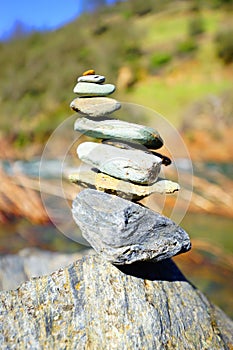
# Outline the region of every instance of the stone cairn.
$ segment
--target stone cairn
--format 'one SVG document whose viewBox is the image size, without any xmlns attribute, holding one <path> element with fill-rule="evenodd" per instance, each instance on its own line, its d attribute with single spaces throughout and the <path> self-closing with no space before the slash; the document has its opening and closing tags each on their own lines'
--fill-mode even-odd
<svg viewBox="0 0 233 350">
<path fill-rule="evenodd" d="M 95 74 L 94 70 L 88 70 L 81 75 L 73 91 L 79 96 L 71 102 L 71 108 L 80 114 L 73 129 L 87 136 L 101 140 L 101 143 L 93 142 L 85 142 L 78 145 L 77 152 L 79 159 L 90 166 L 87 170 L 80 167 L 79 172 L 69 175 L 70 181 L 86 188 L 79 193 L 73 202 L 72 210 L 73 218 L 81 230 L 83 236 L 97 252 L 110 262 L 118 265 L 129 264 L 140 261 L 159 261 L 170 258 L 175 255 L 188 251 L 191 247 L 189 236 L 184 230 L 168 218 L 135 202 L 153 193 L 168 194 L 179 190 L 179 185 L 171 181 L 158 178 L 162 164 L 167 165 L 171 163 L 170 159 L 156 152 L 163 144 L 162 138 L 155 129 L 141 125 L 131 123 L 112 118 L 110 114 L 118 110 L 122 106 L 119 102 L 107 96 L 115 92 L 115 86 L 111 84 L 104 84 L 106 77 Z"/>
</svg>

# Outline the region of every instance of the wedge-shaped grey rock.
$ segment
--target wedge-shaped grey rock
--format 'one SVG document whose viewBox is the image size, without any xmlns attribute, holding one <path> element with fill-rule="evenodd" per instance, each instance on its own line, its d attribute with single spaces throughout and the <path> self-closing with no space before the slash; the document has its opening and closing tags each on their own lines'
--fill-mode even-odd
<svg viewBox="0 0 233 350">
<path fill-rule="evenodd" d="M 72 101 L 70 105 L 71 108 L 77 112 L 83 115 L 87 115 L 93 117 L 99 117 L 108 115 L 119 109 L 122 106 L 119 102 L 114 99 L 105 97 L 92 97 L 90 98 L 86 97 L 84 98 L 80 97 L 82 98 L 77 98 Z"/>
<path fill-rule="evenodd" d="M 148 260 L 159 261 L 187 251 L 191 248 L 191 245 L 188 234 L 171 220 L 140 205 L 106 193 L 90 189 L 86 189 L 79 193 L 73 203 L 72 212 L 74 220 L 80 228 L 83 236 L 92 246 L 97 252 L 103 255 L 105 259 L 115 264 L 130 264 L 137 261 L 146 261 Z"/>
<path fill-rule="evenodd" d="M 114 119 L 101 118 L 96 120 L 91 120 L 87 118 L 83 117 L 76 120 L 74 127 L 75 130 L 80 132 L 88 136 L 93 137 L 99 139 L 115 139 L 124 141 L 135 142 L 139 143 L 149 148 L 157 149 L 163 146 L 163 141 L 161 137 L 157 131 L 153 128 Z"/>
<path fill-rule="evenodd" d="M 78 82 L 74 88 L 73 91 L 79 95 L 82 96 L 105 96 L 110 94 L 114 92 L 115 90 L 115 86 L 111 84 L 100 84 L 85 82 Z"/>
<path fill-rule="evenodd" d="M 175 182 L 164 179 L 158 179 L 153 185 L 147 186 L 143 185 L 139 185 L 120 180 L 103 173 L 96 171 L 90 167 L 89 169 L 81 169 L 75 173 L 69 175 L 69 180 L 72 182 L 84 187 L 92 188 L 112 194 L 115 194 L 125 199 L 132 200 L 139 200 L 148 196 L 154 193 L 164 194 L 168 194 L 173 193 L 179 190 L 180 186 Z"/>
<path fill-rule="evenodd" d="M 105 77 L 100 75 L 84 75 L 86 76 L 81 76 L 78 78 L 78 82 L 82 82 L 99 83 L 103 83 L 105 81 Z"/>
<path fill-rule="evenodd" d="M 105 144 L 100 144 L 93 142 L 84 142 L 78 146 L 77 153 L 80 159 L 84 162 L 98 169 L 102 172 L 114 177 L 125 180 L 143 184 L 152 184 L 157 180 L 161 167 L 162 160 L 160 158 L 137 149 L 131 150 L 122 149 Z"/>
</svg>

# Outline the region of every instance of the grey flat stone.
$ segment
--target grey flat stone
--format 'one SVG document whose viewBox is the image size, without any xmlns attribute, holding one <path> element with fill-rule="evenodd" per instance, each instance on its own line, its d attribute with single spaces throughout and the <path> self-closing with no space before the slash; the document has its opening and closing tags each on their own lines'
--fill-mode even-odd
<svg viewBox="0 0 233 350">
<path fill-rule="evenodd" d="M 119 140 L 139 143 L 149 148 L 157 149 L 163 146 L 163 141 L 161 137 L 157 131 L 153 128 L 144 126 L 115 119 L 100 118 L 96 120 L 91 120 L 87 118 L 83 117 L 76 120 L 74 127 L 75 130 L 80 132 L 88 136 L 93 137 L 99 139 L 115 139 Z"/>
<path fill-rule="evenodd" d="M 115 178 L 97 171 L 91 168 L 87 169 L 81 169 L 77 172 L 69 175 L 69 179 L 70 181 L 83 187 L 87 187 L 92 188 L 112 194 L 115 194 L 125 199 L 132 200 L 139 200 L 148 196 L 154 193 L 163 194 L 170 194 L 175 192 L 179 190 L 180 186 L 175 182 L 164 179 L 158 179 L 153 185 L 147 186 L 143 185 L 139 185 L 131 183 L 121 180 Z"/>
<path fill-rule="evenodd" d="M 149 261 L 147 260 L 159 261 L 187 251 L 191 248 L 191 245 L 188 234 L 171 220 L 140 205 L 123 199 L 116 196 L 90 189 L 85 189 L 77 195 L 76 199 L 73 201 L 72 212 L 74 220 L 81 230 L 84 237 L 98 253 L 102 254 L 105 259 L 115 264 L 130 264 L 139 261 Z"/>
<path fill-rule="evenodd" d="M 84 98 L 80 97 L 82 98 L 77 98 L 72 101 L 70 105 L 71 108 L 77 112 L 83 115 L 87 115 L 93 117 L 99 117 L 108 115 L 119 109 L 122 106 L 119 102 L 114 99 L 105 97 L 92 97 L 90 98 L 86 97 Z"/>
<path fill-rule="evenodd" d="M 100 144 L 93 142 L 84 142 L 78 146 L 77 153 L 80 159 L 84 162 L 98 169 L 102 172 L 114 177 L 129 181 L 136 182 L 134 183 L 149 184 L 153 183 L 157 180 L 161 167 L 161 158 L 155 156 L 136 149 L 132 150 L 121 149 L 116 147 L 105 144 Z"/>
<path fill-rule="evenodd" d="M 105 77 L 100 75 L 84 75 L 86 76 L 81 76 L 77 79 L 79 83 L 80 82 L 84 82 L 97 83 L 103 83 L 105 81 Z"/>
<path fill-rule="evenodd" d="M 110 94 L 114 92 L 115 90 L 115 86 L 111 84 L 100 84 L 84 82 L 80 82 L 78 83 L 77 83 L 73 90 L 74 92 L 81 96 L 105 96 Z"/>
<path fill-rule="evenodd" d="M 157 156 L 161 158 L 162 160 L 162 164 L 166 166 L 170 165 L 172 162 L 170 158 L 160 153 L 156 152 L 152 150 L 148 150 L 142 145 L 125 141 L 124 142 L 115 140 L 113 139 L 105 139 L 107 140 L 102 140 L 102 143 L 111 145 L 117 147 L 125 149 L 134 149 L 136 148 L 144 150 L 145 152 L 149 151 L 148 152 Z"/>
</svg>

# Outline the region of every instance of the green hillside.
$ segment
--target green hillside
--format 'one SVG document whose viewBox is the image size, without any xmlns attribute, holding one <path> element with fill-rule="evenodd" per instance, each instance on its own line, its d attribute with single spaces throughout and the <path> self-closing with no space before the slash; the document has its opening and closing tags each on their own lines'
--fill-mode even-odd
<svg viewBox="0 0 233 350">
<path fill-rule="evenodd" d="M 103 8 L 92 14 L 84 14 L 75 21 L 56 31 L 44 33 L 33 33 L 27 36 L 15 38 L 7 42 L 0 43 L 0 127 L 2 137 L 7 136 L 15 145 L 20 146 L 33 142 L 41 142 L 65 118 L 72 114 L 68 104 L 75 97 L 72 91 L 77 76 L 87 69 L 94 68 L 96 72 L 107 76 L 107 82 L 116 83 L 118 88 L 114 96 L 121 101 L 129 101 L 153 108 L 165 116 L 175 125 L 180 126 L 186 111 L 195 102 L 205 98 L 211 94 L 219 96 L 232 88 L 231 76 L 232 72 L 231 56 L 227 59 L 220 52 L 222 40 L 215 39 L 225 30 L 227 52 L 232 49 L 232 28 L 230 23 L 232 18 L 231 1 L 224 1 L 228 4 L 220 7 L 221 1 L 209 2 L 216 5 L 201 6 L 192 1 L 158 1 L 154 6 L 152 0 L 145 4 L 140 1 L 120 2 L 113 6 Z M 149 121 L 152 127 L 153 121 Z"/>
</svg>

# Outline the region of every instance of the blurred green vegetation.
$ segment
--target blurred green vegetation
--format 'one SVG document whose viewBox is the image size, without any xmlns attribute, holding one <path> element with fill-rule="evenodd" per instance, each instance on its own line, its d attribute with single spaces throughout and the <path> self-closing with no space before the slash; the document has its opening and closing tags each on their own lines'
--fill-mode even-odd
<svg viewBox="0 0 233 350">
<path fill-rule="evenodd" d="M 87 69 L 92 68 L 107 77 L 107 82 L 120 83 L 120 72 L 123 67 L 127 67 L 132 75 L 130 84 L 124 86 L 115 93 L 115 97 L 121 100 L 142 104 L 152 108 L 164 115 L 178 127 L 181 123 L 183 112 L 191 103 L 210 94 L 220 94 L 231 87 L 232 82 L 227 71 L 232 60 L 232 30 L 231 19 L 232 1 L 180 1 L 162 0 L 145 2 L 134 0 L 116 2 L 116 5 L 99 7 L 95 12 L 83 14 L 73 22 L 57 30 L 50 32 L 36 32 L 23 36 L 14 34 L 13 39 L 0 43 L 0 128 L 2 136 L 7 135 L 14 143 L 15 147 L 23 147 L 33 142 L 44 142 L 47 137 L 62 120 L 72 114 L 68 106 L 74 96 L 72 90 L 77 76 Z"/>
</svg>

